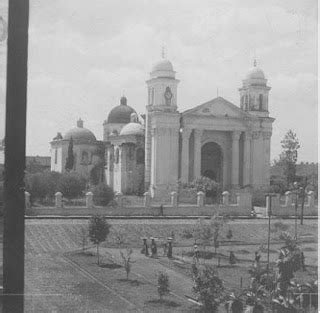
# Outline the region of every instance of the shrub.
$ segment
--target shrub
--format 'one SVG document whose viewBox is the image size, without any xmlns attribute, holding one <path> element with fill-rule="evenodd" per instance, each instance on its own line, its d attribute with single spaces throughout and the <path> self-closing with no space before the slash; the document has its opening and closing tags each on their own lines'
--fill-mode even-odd
<svg viewBox="0 0 320 313">
<path fill-rule="evenodd" d="M 169 278 L 167 274 L 162 272 L 159 272 L 158 277 L 158 293 L 161 301 L 163 297 L 164 296 L 170 293 L 169 286 Z"/>
<path fill-rule="evenodd" d="M 42 173 L 26 174 L 25 178 L 26 190 L 30 193 L 32 203 L 36 200 L 42 201 L 46 198 L 52 198 L 58 190 L 59 181 L 61 177 L 61 174 L 56 172 L 44 172 Z"/>
<path fill-rule="evenodd" d="M 222 281 L 218 276 L 213 266 L 205 265 L 204 268 L 194 270 L 194 278 L 193 276 L 194 284 L 193 291 L 196 295 L 198 299 L 203 305 L 203 311 L 208 312 L 217 312 L 220 304 L 223 301 L 224 295 L 223 296 L 224 289 Z"/>
<path fill-rule="evenodd" d="M 105 206 L 109 204 L 114 198 L 114 194 L 113 189 L 104 183 L 101 183 L 96 186 L 93 187 L 91 191 L 92 191 L 93 195 L 93 200 L 95 205 L 101 205 Z"/>
<path fill-rule="evenodd" d="M 58 191 L 62 192 L 63 196 L 69 199 L 75 198 L 81 196 L 86 187 L 86 179 L 80 175 L 74 172 L 69 172 L 71 173 L 65 173 L 61 175 L 58 186 Z"/>
</svg>

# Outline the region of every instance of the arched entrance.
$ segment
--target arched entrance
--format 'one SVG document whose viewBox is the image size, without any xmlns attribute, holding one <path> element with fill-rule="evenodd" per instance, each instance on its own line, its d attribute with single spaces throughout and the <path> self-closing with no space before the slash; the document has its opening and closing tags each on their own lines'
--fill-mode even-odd
<svg viewBox="0 0 320 313">
<path fill-rule="evenodd" d="M 204 144 L 201 149 L 201 175 L 209 178 L 212 179 L 222 185 L 223 181 L 223 157 L 221 148 L 217 143 L 213 142 L 209 142 L 205 144 Z"/>
</svg>

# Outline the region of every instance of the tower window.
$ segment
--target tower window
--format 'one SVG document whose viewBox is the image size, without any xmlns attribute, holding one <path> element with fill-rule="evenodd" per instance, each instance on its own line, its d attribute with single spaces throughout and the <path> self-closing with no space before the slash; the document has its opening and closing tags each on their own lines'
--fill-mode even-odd
<svg viewBox="0 0 320 313">
<path fill-rule="evenodd" d="M 58 152 L 56 148 L 55 151 L 55 164 L 57 164 Z"/>
<path fill-rule="evenodd" d="M 259 96 L 259 110 L 262 111 L 263 109 L 263 96 L 261 93 Z"/>
</svg>

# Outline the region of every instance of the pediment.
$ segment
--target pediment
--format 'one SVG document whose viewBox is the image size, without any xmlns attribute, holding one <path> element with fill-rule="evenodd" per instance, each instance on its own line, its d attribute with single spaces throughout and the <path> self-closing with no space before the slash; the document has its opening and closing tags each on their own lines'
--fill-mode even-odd
<svg viewBox="0 0 320 313">
<path fill-rule="evenodd" d="M 218 97 L 189 110 L 182 113 L 184 116 L 191 115 L 203 116 L 214 117 L 228 117 L 237 118 L 252 117 L 251 115 L 242 110 L 238 107 L 225 99 L 221 97 Z"/>
</svg>

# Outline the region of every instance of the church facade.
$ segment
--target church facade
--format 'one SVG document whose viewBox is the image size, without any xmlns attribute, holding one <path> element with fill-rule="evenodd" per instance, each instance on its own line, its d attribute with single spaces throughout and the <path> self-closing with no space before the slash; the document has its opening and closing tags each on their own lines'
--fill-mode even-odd
<svg viewBox="0 0 320 313">
<path fill-rule="evenodd" d="M 218 97 L 214 99 L 183 112 L 179 112 L 178 101 L 178 80 L 172 64 L 169 60 L 163 58 L 153 66 L 149 78 L 146 82 L 148 101 L 145 114 L 141 123 L 135 110 L 129 106 L 125 97 L 121 97 L 120 104 L 112 109 L 103 125 L 104 131 L 103 143 L 104 155 L 104 181 L 117 192 L 128 194 L 150 190 L 152 196 L 156 198 L 168 197 L 171 191 L 176 190 L 179 182 L 188 183 L 201 176 L 206 176 L 218 182 L 224 190 L 238 189 L 249 186 L 253 188 L 259 188 L 268 187 L 270 180 L 270 146 L 273 118 L 269 117 L 268 100 L 270 88 L 262 70 L 254 64 L 245 77 L 239 90 L 240 95 L 240 106 L 236 106 L 222 97 Z M 102 144 L 98 142 L 90 141 L 93 146 Z M 51 145 L 53 151 L 57 146 L 57 142 Z"/>
</svg>

